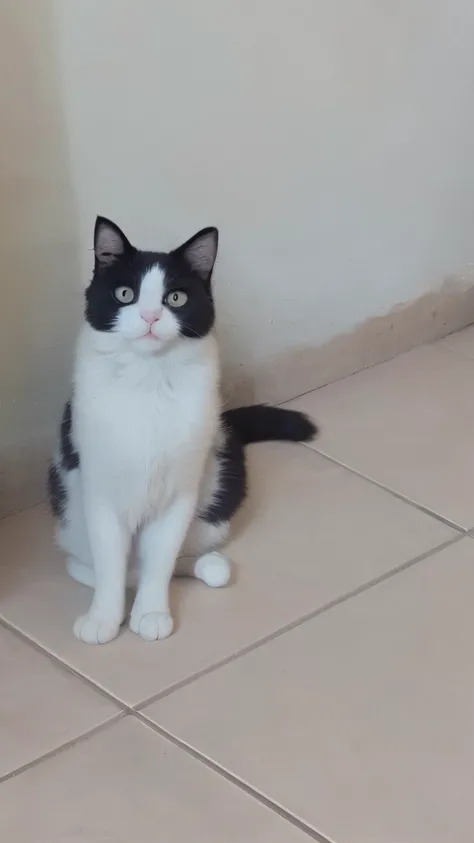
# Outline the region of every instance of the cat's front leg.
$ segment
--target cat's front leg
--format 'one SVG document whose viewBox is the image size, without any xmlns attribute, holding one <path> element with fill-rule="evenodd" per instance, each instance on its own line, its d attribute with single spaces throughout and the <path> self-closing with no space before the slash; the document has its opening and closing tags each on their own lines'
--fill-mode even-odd
<svg viewBox="0 0 474 843">
<path fill-rule="evenodd" d="M 74 633 L 79 640 L 89 644 L 103 644 L 112 640 L 117 636 L 125 614 L 125 601 L 127 561 L 131 538 L 129 533 L 111 506 L 100 498 L 87 497 L 84 507 L 95 571 L 95 591 L 91 606 L 86 615 L 78 617 L 74 625 Z"/>
<path fill-rule="evenodd" d="M 168 637 L 173 632 L 173 622 L 169 606 L 169 588 L 179 551 L 184 541 L 196 508 L 196 496 L 180 496 L 159 517 L 143 526 L 138 539 L 138 547 L 140 562 L 139 584 L 130 619 L 130 629 L 147 641 L 154 641 Z"/>
</svg>

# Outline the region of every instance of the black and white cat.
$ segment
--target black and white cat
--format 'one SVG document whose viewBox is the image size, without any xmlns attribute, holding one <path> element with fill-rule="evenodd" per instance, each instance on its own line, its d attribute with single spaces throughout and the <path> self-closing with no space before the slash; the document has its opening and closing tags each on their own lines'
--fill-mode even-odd
<svg viewBox="0 0 474 843">
<path fill-rule="evenodd" d="M 90 611 L 75 621 L 74 632 L 80 640 L 93 644 L 105 643 L 115 638 L 124 619 L 126 585 L 138 586 L 130 618 L 130 629 L 148 641 L 166 638 L 173 630 L 168 597 L 172 573 L 193 575 L 214 587 L 226 585 L 230 575 L 229 563 L 218 551 L 228 535 L 230 521 L 246 495 L 244 444 L 273 439 L 308 442 L 316 433 L 315 427 L 303 414 L 260 405 L 220 413 L 218 352 L 213 334 L 214 317 L 211 278 L 218 247 L 218 231 L 207 227 L 171 253 L 146 252 L 134 248 L 119 228 L 109 220 L 97 218 L 94 237 L 95 265 L 92 280 L 86 292 L 85 322 L 77 342 L 72 399 L 65 407 L 58 445 L 49 473 L 49 499 L 58 521 L 57 541 L 67 555 L 67 568 L 73 578 L 95 589 Z"/>
</svg>

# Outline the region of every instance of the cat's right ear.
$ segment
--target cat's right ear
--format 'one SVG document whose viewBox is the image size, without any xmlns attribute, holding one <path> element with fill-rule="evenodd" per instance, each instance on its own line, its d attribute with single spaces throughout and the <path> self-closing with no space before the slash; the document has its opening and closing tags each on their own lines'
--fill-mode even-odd
<svg viewBox="0 0 474 843">
<path fill-rule="evenodd" d="M 99 215 L 96 220 L 94 232 L 94 248 L 96 267 L 103 268 L 111 266 L 115 262 L 132 253 L 135 250 L 119 227 L 111 221 Z"/>
</svg>

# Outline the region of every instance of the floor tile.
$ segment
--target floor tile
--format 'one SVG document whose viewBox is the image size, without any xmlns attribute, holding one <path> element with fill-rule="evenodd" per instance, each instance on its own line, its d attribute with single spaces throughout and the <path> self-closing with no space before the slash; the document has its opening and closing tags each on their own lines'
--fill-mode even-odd
<svg viewBox="0 0 474 843">
<path fill-rule="evenodd" d="M 147 708 L 144 714 L 338 843 L 472 843 L 472 784 L 474 780 L 474 614 L 471 607 L 474 590 L 474 553 L 472 540 L 467 538 L 189 685 Z"/>
<path fill-rule="evenodd" d="M 0 626 L 0 777 L 6 775 L 107 720 L 118 713 L 118 708 L 60 666 L 56 666 L 48 656 L 44 655 L 9 631 Z"/>
<path fill-rule="evenodd" d="M 474 360 L 474 326 L 471 326 L 465 329 L 449 335 L 436 343 L 437 347 L 444 350 L 448 350 L 456 354 L 459 354 L 471 360 Z"/>
<path fill-rule="evenodd" d="M 161 840 L 170 843 L 282 843 L 304 843 L 310 839 L 285 820 L 206 767 L 141 724 L 128 717 L 5 783 L 0 789 L 0 839 L 13 843 L 71 843 L 75 841 L 129 843 Z"/>
<path fill-rule="evenodd" d="M 174 582 L 172 600 L 178 623 L 176 631 L 167 641 L 148 643 L 124 629 L 117 640 L 99 649 L 77 642 L 70 629 L 76 615 L 87 609 L 91 591 L 68 579 L 60 555 L 53 549 L 50 518 L 41 507 L 0 523 L 0 615 L 78 670 L 129 704 L 136 704 L 249 645 L 319 607 L 456 535 L 450 528 L 361 479 L 300 446 L 269 445 L 256 446 L 249 452 L 251 493 L 246 507 L 242 512 L 229 553 L 235 564 L 235 583 L 226 589 L 213 590 L 197 582 Z"/>
<path fill-rule="evenodd" d="M 402 355 L 395 359 L 318 390 L 291 403 L 295 407 L 307 411 L 319 421 L 323 433 L 314 446 L 364 474 L 416 501 L 467 529 L 474 526 L 474 362 L 459 354 L 454 354 L 440 346 L 427 346 Z"/>
</svg>

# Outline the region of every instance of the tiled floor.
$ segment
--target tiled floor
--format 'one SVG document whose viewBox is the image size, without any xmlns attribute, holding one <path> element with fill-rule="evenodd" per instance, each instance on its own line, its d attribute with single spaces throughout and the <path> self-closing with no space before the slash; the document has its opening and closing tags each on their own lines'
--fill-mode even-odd
<svg viewBox="0 0 474 843">
<path fill-rule="evenodd" d="M 51 540 L 51 521 L 43 506 L 0 521 L 0 839 L 13 843 L 127 843 L 160 839 L 172 843 L 302 843 L 309 839 L 351 843 L 473 843 L 472 797 L 474 777 L 474 539 L 468 533 L 474 526 L 474 328 L 293 401 L 319 420 L 323 433 L 314 446 L 262 445 L 250 449 L 251 494 L 229 551 L 236 565 L 233 586 L 216 592 L 194 582 L 176 582 L 172 591 L 178 630 L 169 640 L 149 645 L 125 630 L 114 643 L 97 649 L 80 644 L 72 637 L 72 621 L 90 599 L 90 592 L 69 580 Z"/>
</svg>

